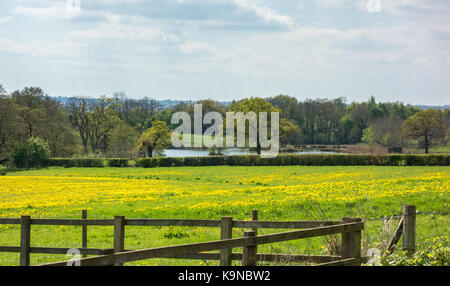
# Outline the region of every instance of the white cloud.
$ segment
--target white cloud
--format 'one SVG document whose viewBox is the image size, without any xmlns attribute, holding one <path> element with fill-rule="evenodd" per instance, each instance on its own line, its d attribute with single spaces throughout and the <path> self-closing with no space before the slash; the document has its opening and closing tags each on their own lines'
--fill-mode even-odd
<svg viewBox="0 0 450 286">
<path fill-rule="evenodd" d="M 348 5 L 349 3 L 349 1 L 347 0 L 315 0 L 318 6 L 326 8 L 330 8 L 343 7 Z M 351 3 L 356 1 L 350 1 L 350 4 Z"/>
<path fill-rule="evenodd" d="M 102 4 L 130 4 L 141 3 L 145 1 L 146 0 L 87 0 L 89 1 L 96 2 Z"/>
<path fill-rule="evenodd" d="M 3 24 L 11 21 L 12 19 L 12 17 L 8 16 L 4 17 L 0 17 L 0 24 Z"/>
<path fill-rule="evenodd" d="M 360 10 L 367 10 L 367 6 L 369 1 L 379 1 L 381 5 L 381 11 L 388 13 L 394 14 L 405 13 L 411 8 L 421 10 L 425 12 L 432 10 L 436 11 L 445 12 L 450 12 L 450 10 L 446 1 L 438 0 L 315 0 L 316 4 L 320 7 L 325 8 L 356 8 Z"/>
<path fill-rule="evenodd" d="M 68 38 L 75 40 L 91 39 L 94 40 L 110 39 L 125 40 L 133 39 L 138 40 L 150 40 L 162 35 L 159 30 L 159 29 L 142 25 L 133 25 L 123 24 L 117 21 L 111 21 L 99 24 L 91 29 L 83 30 L 75 30 L 68 33 Z"/>
<path fill-rule="evenodd" d="M 284 25 L 289 26 L 293 26 L 294 22 L 292 18 L 288 16 L 279 14 L 276 11 L 265 6 L 258 5 L 256 1 L 250 0 L 232 0 L 233 3 L 239 7 L 249 11 L 253 12 L 260 17 L 269 22 L 273 22 Z"/>
<path fill-rule="evenodd" d="M 202 53 L 210 53 L 214 51 L 214 48 L 208 44 L 203 42 L 193 41 L 189 41 L 179 46 L 180 51 L 184 54 L 191 55 L 189 54 Z"/>
<path fill-rule="evenodd" d="M 420 11 L 427 12 L 431 10 L 448 13 L 450 11 L 447 1 L 435 0 L 402 0 L 392 1 L 382 0 L 382 6 L 387 12 L 394 13 L 400 13 L 405 12 L 407 8 L 412 8 L 416 9 Z"/>
<path fill-rule="evenodd" d="M 14 40 L 6 39 L 0 39 L 0 51 L 12 53 L 21 54 L 28 56 L 39 57 L 71 57 L 78 56 L 81 48 L 84 46 L 83 44 L 69 41 L 59 42 L 46 42 L 38 41 L 22 43 Z"/>
<path fill-rule="evenodd" d="M 80 0 L 70 0 L 63 2 L 52 2 L 49 7 L 42 8 L 28 7 L 20 6 L 15 8 L 14 11 L 15 14 L 28 16 L 36 18 L 42 20 L 50 20 L 55 19 L 59 20 L 64 19 L 69 19 L 77 16 L 82 12 L 80 4 Z"/>
<path fill-rule="evenodd" d="M 21 54 L 15 57 L 30 66 L 36 63 L 51 63 L 56 70 L 71 73 L 73 69 L 93 74 L 102 73 L 91 66 L 101 67 L 105 72 L 105 79 L 127 73 L 131 79 L 157 76 L 160 80 L 154 84 L 168 85 L 163 91 L 176 89 L 174 78 L 186 85 L 180 92 L 194 93 L 195 88 L 188 87 L 196 80 L 208 78 L 209 85 L 222 84 L 229 86 L 229 94 L 236 94 L 235 89 L 259 92 L 270 97 L 270 92 L 290 92 L 308 96 L 320 95 L 365 94 L 376 77 L 388 94 L 420 93 L 408 85 L 415 85 L 432 90 L 434 86 L 442 94 L 449 87 L 448 78 L 450 63 L 450 18 L 445 14 L 449 7 L 435 0 L 382 0 L 385 14 L 377 20 L 373 17 L 360 17 L 359 12 L 366 10 L 366 0 L 315 0 L 317 7 L 301 0 L 287 7 L 293 8 L 292 15 L 306 8 L 312 12 L 324 13 L 324 9 L 344 9 L 333 16 L 336 11 L 325 10 L 326 17 L 309 20 L 310 16 L 298 20 L 298 26 L 292 18 L 264 5 L 265 0 L 217 0 L 213 2 L 227 3 L 227 10 L 217 18 L 179 17 L 168 12 L 163 18 L 151 18 L 147 12 L 117 7 L 110 8 L 106 4 L 138 3 L 145 0 L 88 0 L 106 5 L 83 11 L 81 21 L 71 21 L 53 31 L 44 23 L 35 22 L 30 29 L 30 33 L 46 28 L 39 41 L 28 42 L 19 38 L 22 26 L 10 29 L 1 35 L 0 56 L 3 52 Z M 65 5 L 51 4 L 59 1 L 35 0 L 42 8 L 18 7 L 15 13 L 42 19 L 64 20 L 73 17 L 65 12 Z M 260 29 L 261 20 L 282 25 L 290 29 Z M 254 14 L 259 29 L 249 31 L 244 25 L 249 23 L 248 13 Z M 171 5 L 177 2 L 187 6 L 191 3 L 198 5 L 210 0 L 170 0 Z M 154 86 L 147 81 L 135 81 L 148 90 Z M 396 85 L 397 80 L 402 87 L 392 91 L 387 88 L 390 84 Z M 234 84 L 225 84 L 231 77 L 243 80 Z M 333 25 L 343 17 L 347 17 L 344 25 Z M 12 17 L 0 18 L 0 23 L 10 21 Z M 14 21 L 20 23 L 23 17 L 15 17 Z M 18 72 L 14 76 L 19 79 L 24 76 Z M 103 88 L 100 84 L 94 83 L 95 88 Z M 168 7 L 157 7 L 162 11 Z M 226 29 L 228 24 L 234 29 Z M 435 86 L 427 81 L 435 81 Z M 251 94 L 238 94 L 244 97 Z"/>
</svg>

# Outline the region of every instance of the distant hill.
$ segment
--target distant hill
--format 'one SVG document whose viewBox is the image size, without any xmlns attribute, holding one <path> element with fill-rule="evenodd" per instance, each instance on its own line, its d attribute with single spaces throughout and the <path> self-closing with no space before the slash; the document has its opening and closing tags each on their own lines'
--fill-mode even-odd
<svg viewBox="0 0 450 286">
<path fill-rule="evenodd" d="M 188 102 L 193 102 L 195 101 L 181 100 L 172 100 L 168 99 L 166 100 L 155 100 L 164 108 L 169 108 L 173 107 L 179 103 L 181 102 L 190 103 Z M 435 106 L 421 105 L 413 105 L 416 107 L 423 109 L 450 109 L 450 105 Z M 60 102 L 64 105 L 67 103 L 70 97 L 63 97 L 57 96 L 59 97 L 51 97 L 59 102 Z M 229 105 L 232 102 L 219 102 L 225 106 Z"/>
<path fill-rule="evenodd" d="M 433 106 L 419 105 L 415 105 L 415 107 L 418 107 L 422 109 L 450 109 L 450 105 L 438 106 Z"/>
<path fill-rule="evenodd" d="M 184 100 L 186 101 L 180 100 L 172 100 L 166 99 L 168 100 L 155 100 L 164 108 L 171 108 L 178 104 L 178 103 L 183 102 L 188 103 L 194 101 L 190 101 Z M 57 97 L 51 96 L 51 98 L 52 98 L 64 105 L 66 105 L 68 102 L 70 98 L 71 97 L 63 97 L 59 96 Z M 227 105 L 231 103 L 229 102 L 219 102 L 222 104 L 226 106 Z M 94 97 L 93 100 L 95 100 Z"/>
</svg>

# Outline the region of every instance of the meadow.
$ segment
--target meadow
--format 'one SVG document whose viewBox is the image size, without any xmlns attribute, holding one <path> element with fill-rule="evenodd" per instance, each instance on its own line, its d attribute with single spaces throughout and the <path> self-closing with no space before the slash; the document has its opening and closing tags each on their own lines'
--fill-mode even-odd
<svg viewBox="0 0 450 286">
<path fill-rule="evenodd" d="M 418 212 L 418 240 L 439 236 L 449 236 L 450 167 L 386 167 L 364 166 L 330 167 L 289 166 L 281 167 L 243 167 L 217 166 L 215 167 L 140 168 L 52 168 L 37 170 L 10 172 L 5 176 L 0 176 L 0 217 L 19 217 L 23 215 L 30 215 L 35 218 L 79 218 L 82 209 L 87 209 L 89 218 L 111 218 L 115 215 L 123 215 L 129 218 L 168 218 L 219 219 L 223 216 L 231 216 L 235 219 L 250 219 L 252 209 L 259 210 L 259 220 L 297 220 L 326 219 L 339 220 L 346 216 L 361 217 L 367 221 L 367 227 L 363 234 L 363 245 L 366 250 L 375 247 L 381 248 L 397 224 L 397 220 L 381 220 L 382 217 L 401 214 L 402 204 L 416 205 Z M 219 239 L 219 229 L 168 227 L 126 227 L 126 249 L 137 249 Z M 68 247 L 81 247 L 81 227 L 62 227 L 32 226 L 31 246 Z M 332 244 L 322 238 L 316 238 L 261 247 L 260 252 L 326 254 Z M 88 238 L 90 247 L 112 248 L 112 227 L 89 227 Z M 0 228 L 0 245 L 19 246 L 20 226 L 2 226 Z M 216 265 L 218 262 L 159 259 L 154 259 L 133 264 L 158 265 Z M 63 260 L 65 256 L 32 254 L 32 264 Z M 18 254 L 2 253 L 0 257 L 0 265 L 18 265 Z M 232 237 L 241 237 L 243 229 L 235 229 Z M 274 230 L 261 230 L 260 233 L 270 233 Z"/>
</svg>

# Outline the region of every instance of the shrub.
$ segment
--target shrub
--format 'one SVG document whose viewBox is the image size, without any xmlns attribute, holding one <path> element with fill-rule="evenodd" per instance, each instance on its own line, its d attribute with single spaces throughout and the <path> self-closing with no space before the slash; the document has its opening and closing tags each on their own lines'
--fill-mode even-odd
<svg viewBox="0 0 450 286">
<path fill-rule="evenodd" d="M 136 167 L 147 168 L 156 167 L 156 158 L 148 158 L 144 159 L 136 159 L 135 161 L 135 165 Z"/>
<path fill-rule="evenodd" d="M 12 153 L 12 157 L 13 163 L 17 168 L 35 168 L 44 167 L 47 165 L 48 159 L 50 156 L 50 149 L 46 141 L 36 137 L 32 137 L 24 144 L 17 144 Z"/>
<path fill-rule="evenodd" d="M 423 250 L 418 251 L 411 257 L 406 256 L 406 253 L 396 254 L 387 254 L 381 257 L 380 262 L 381 266 L 450 266 L 450 240 L 446 237 L 436 237 L 436 238 L 425 240 Z"/>
<path fill-rule="evenodd" d="M 450 166 L 450 155 L 353 155 L 331 154 L 306 155 L 288 154 L 282 154 L 274 158 L 262 158 L 257 155 L 191 157 L 179 158 L 161 157 L 136 159 L 131 161 L 126 159 L 50 159 L 48 165 L 51 166 L 74 167 L 140 167 L 144 168 L 163 167 L 204 166 L 218 166 L 222 165 L 235 166 L 289 166 L 293 165 L 314 166 L 363 166 L 367 165 L 380 166 Z"/>
<path fill-rule="evenodd" d="M 47 165 L 50 166 L 69 168 L 75 167 L 88 168 L 97 168 L 106 167 L 106 161 L 103 159 L 72 159 L 56 158 L 52 158 L 47 161 Z"/>
<path fill-rule="evenodd" d="M 127 159 L 110 159 L 107 161 L 107 165 L 110 167 L 130 167 L 129 160 Z"/>
</svg>

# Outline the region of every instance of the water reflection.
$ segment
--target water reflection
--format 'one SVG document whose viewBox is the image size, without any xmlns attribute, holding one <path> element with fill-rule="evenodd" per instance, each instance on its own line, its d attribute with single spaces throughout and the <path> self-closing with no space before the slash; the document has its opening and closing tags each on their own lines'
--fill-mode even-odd
<svg viewBox="0 0 450 286">
<path fill-rule="evenodd" d="M 168 157 L 200 157 L 209 156 L 209 151 L 205 150 L 197 150 L 175 149 L 167 149 L 163 151 L 163 156 Z M 229 148 L 221 151 L 222 154 L 226 156 L 245 155 L 256 155 L 257 153 L 244 148 Z M 288 153 L 289 154 L 336 154 L 336 152 L 316 151 L 308 151 Z"/>
</svg>

